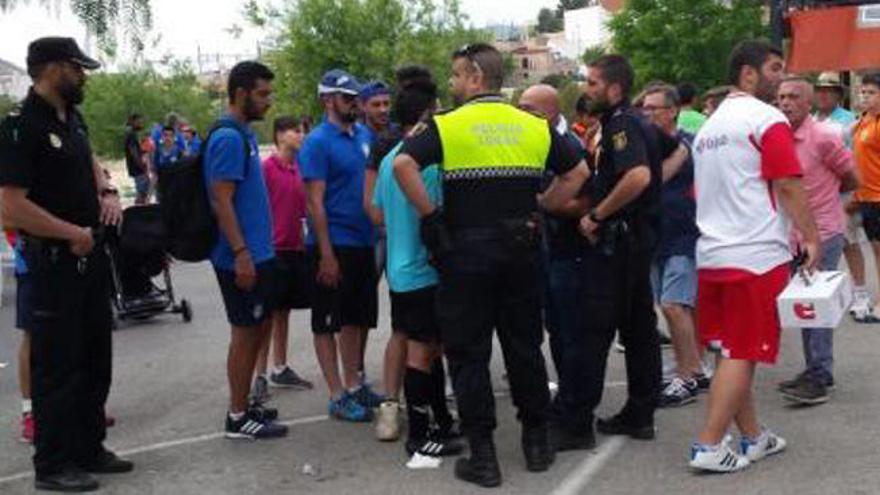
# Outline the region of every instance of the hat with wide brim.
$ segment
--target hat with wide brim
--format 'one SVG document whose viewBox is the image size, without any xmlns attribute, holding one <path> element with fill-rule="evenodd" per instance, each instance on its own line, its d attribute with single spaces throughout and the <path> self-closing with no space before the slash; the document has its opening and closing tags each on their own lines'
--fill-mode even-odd
<svg viewBox="0 0 880 495">
<path fill-rule="evenodd" d="M 818 78 L 814 86 L 817 89 L 825 88 L 830 89 L 836 89 L 841 91 L 845 90 L 845 86 L 842 82 L 838 73 L 832 72 L 823 72 Z"/>
</svg>

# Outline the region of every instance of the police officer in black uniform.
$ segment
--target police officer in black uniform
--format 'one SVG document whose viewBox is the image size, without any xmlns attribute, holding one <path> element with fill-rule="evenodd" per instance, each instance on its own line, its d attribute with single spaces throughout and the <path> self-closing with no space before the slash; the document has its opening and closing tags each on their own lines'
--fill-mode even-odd
<svg viewBox="0 0 880 495">
<path fill-rule="evenodd" d="M 437 295 L 437 311 L 443 344 L 449 362 L 463 430 L 470 442 L 471 458 L 457 461 L 454 474 L 462 480 L 488 487 L 501 485 L 501 477 L 493 440 L 496 419 L 489 369 L 493 330 L 498 331 L 514 399 L 523 426 L 522 445 L 529 471 L 546 471 L 555 458 L 546 433 L 549 395 L 545 365 L 540 348 L 542 339 L 540 254 L 537 221 L 537 195 L 545 166 L 554 166 L 557 177 L 544 195 L 547 203 L 562 204 L 573 197 L 589 175 L 589 169 L 567 142 L 542 118 L 515 108 L 498 95 L 504 75 L 501 53 L 487 44 L 466 45 L 453 55 L 451 90 L 462 105 L 415 128 L 393 165 L 402 189 L 422 217 L 422 238 L 439 267 L 440 283 Z M 443 176 L 443 211 L 429 201 L 418 169 L 439 163 Z"/>
<path fill-rule="evenodd" d="M 34 283 L 31 362 L 35 431 L 35 453 L 33 457 L 36 489 L 59 491 L 91 491 L 100 485 L 90 473 L 114 473 L 132 471 L 132 464 L 102 447 L 106 432 L 104 408 L 111 382 L 111 314 L 109 290 L 109 262 L 102 245 L 102 224 L 118 224 L 121 213 L 117 191 L 108 185 L 101 168 L 94 161 L 84 120 L 74 106 L 83 101 L 84 69 L 98 69 L 99 63 L 85 55 L 71 38 L 41 38 L 29 44 L 27 64 L 33 84 L 26 99 L 0 123 L 0 198 L 4 227 L 17 229 L 22 241 L 22 252 Z"/>
<path fill-rule="evenodd" d="M 597 430 L 605 434 L 624 434 L 641 439 L 653 439 L 655 434 L 653 416 L 659 392 L 661 375 L 661 357 L 650 280 L 650 266 L 658 235 L 662 156 L 657 130 L 629 106 L 629 94 L 634 78 L 633 69 L 625 57 L 605 54 L 590 65 L 585 94 L 602 110 L 602 134 L 597 169 L 590 183 L 592 210 L 580 221 L 580 229 L 591 243 L 584 253 L 585 296 L 584 315 L 586 356 L 580 369 L 582 379 L 573 379 L 580 387 L 565 409 L 563 425 L 587 425 L 587 429 L 577 428 L 572 434 L 592 436 L 593 413 L 602 397 L 608 352 L 616 331 L 626 349 L 625 355 L 628 387 L 628 400 L 620 413 L 608 419 L 599 419 L 596 423 Z"/>
</svg>

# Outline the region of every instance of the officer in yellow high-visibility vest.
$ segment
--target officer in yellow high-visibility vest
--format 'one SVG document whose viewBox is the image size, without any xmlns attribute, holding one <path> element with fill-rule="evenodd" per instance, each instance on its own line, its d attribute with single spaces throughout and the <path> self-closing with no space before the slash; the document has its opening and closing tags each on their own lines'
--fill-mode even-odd
<svg viewBox="0 0 880 495">
<path fill-rule="evenodd" d="M 499 486 L 501 478 L 493 440 L 496 419 L 489 369 L 493 330 L 497 330 L 518 415 L 522 425 L 522 445 L 529 471 L 545 471 L 556 457 L 548 442 L 547 421 L 549 398 L 546 369 L 540 347 L 542 340 L 540 250 L 536 220 L 541 179 L 545 166 L 554 168 L 557 177 L 541 198 L 547 208 L 557 208 L 574 198 L 591 172 L 573 149 L 544 119 L 513 107 L 499 95 L 504 72 L 501 54 L 489 44 L 467 45 L 453 54 L 451 91 L 460 107 L 450 112 L 438 115 L 414 128 L 394 162 L 394 172 L 402 189 L 422 217 L 421 236 L 440 272 L 437 306 L 442 341 L 449 362 L 463 430 L 470 443 L 471 458 L 457 461 L 454 474 L 461 479 L 484 486 Z M 443 176 L 443 207 L 430 203 L 419 170 L 440 163 Z"/>
</svg>

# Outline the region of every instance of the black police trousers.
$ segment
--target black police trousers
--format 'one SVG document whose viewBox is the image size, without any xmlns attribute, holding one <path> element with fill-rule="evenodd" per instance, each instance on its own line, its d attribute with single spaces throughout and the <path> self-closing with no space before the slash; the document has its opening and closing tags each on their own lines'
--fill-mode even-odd
<svg viewBox="0 0 880 495">
<path fill-rule="evenodd" d="M 544 359 L 541 350 L 543 336 L 541 308 L 542 292 L 540 254 L 538 247 L 516 246 L 502 236 L 460 232 L 453 236 L 454 246 L 452 252 L 444 256 L 440 271 L 440 283 L 436 297 L 437 311 L 443 345 L 448 360 L 463 432 L 473 442 L 490 437 L 496 426 L 495 404 L 489 370 L 493 339 L 493 331 L 497 331 L 508 375 L 513 401 L 518 410 L 518 418 L 526 427 L 546 423 L 549 403 L 549 393 Z"/>
<path fill-rule="evenodd" d="M 599 404 L 603 395 L 608 353 L 616 332 L 625 348 L 625 362 L 628 390 L 628 399 L 622 411 L 626 420 L 636 425 L 653 424 L 653 417 L 660 391 L 662 364 L 650 278 L 651 254 L 649 250 L 636 250 L 627 239 L 622 239 L 614 253 L 609 255 L 598 249 L 588 249 L 583 256 L 584 302 L 580 309 L 582 330 L 571 336 L 565 351 L 563 376 L 570 387 L 566 394 L 560 396 L 562 420 L 570 429 L 581 430 L 592 425 L 594 410 Z"/>
<path fill-rule="evenodd" d="M 99 246 L 87 258 L 77 258 L 70 253 L 68 247 L 59 243 L 45 244 L 25 240 L 23 252 L 34 286 L 31 336 L 32 340 L 31 361 L 33 413 L 35 422 L 35 453 L 32 459 L 37 476 L 55 473 L 67 467 L 89 465 L 102 451 L 106 434 L 104 408 L 111 384 L 112 354 L 109 259 Z"/>
</svg>

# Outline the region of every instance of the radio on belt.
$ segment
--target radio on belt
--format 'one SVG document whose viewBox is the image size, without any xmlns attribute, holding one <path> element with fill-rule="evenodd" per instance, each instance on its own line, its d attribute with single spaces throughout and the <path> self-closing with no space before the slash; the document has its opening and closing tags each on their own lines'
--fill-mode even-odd
<svg viewBox="0 0 880 495">
<path fill-rule="evenodd" d="M 807 277 L 798 274 L 793 276 L 791 281 L 777 299 L 777 307 L 782 327 L 787 328 L 832 328 L 836 327 L 852 302 L 851 284 L 848 273 L 838 271 L 823 271 Z"/>
</svg>

